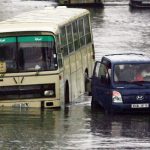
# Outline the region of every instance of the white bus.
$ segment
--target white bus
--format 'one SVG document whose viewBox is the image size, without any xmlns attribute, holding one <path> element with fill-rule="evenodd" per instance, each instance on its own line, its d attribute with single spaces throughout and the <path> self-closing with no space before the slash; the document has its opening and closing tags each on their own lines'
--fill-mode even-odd
<svg viewBox="0 0 150 150">
<path fill-rule="evenodd" d="M 57 0 L 59 5 L 62 6 L 76 6 L 81 7 L 79 6 L 84 7 L 82 6 L 89 7 L 93 7 L 91 6 L 98 7 L 103 7 L 104 5 L 104 0 Z"/>
<path fill-rule="evenodd" d="M 55 8 L 47 8 L 43 10 L 37 10 L 21 14 L 12 19 L 9 19 L 0 23 L 0 106 L 17 107 L 37 107 L 46 108 L 59 107 L 65 104 L 72 102 L 84 93 L 87 88 L 87 76 L 91 77 L 94 59 L 94 48 L 92 38 L 89 11 L 84 9 L 80 9 L 61 7 Z"/>
</svg>

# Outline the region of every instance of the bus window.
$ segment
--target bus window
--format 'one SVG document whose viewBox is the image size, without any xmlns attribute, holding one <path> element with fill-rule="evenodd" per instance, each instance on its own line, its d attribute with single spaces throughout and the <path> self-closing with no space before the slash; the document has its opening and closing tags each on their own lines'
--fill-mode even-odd
<svg viewBox="0 0 150 150">
<path fill-rule="evenodd" d="M 77 21 L 74 21 L 72 25 L 73 25 L 73 32 L 74 42 L 75 50 L 78 50 L 80 48 L 79 37 L 77 25 Z"/>
<path fill-rule="evenodd" d="M 62 54 L 60 52 L 58 55 L 58 62 L 59 68 L 62 68 L 63 67 Z"/>
<path fill-rule="evenodd" d="M 59 35 L 54 36 L 56 37 L 56 44 L 57 50 L 58 64 L 59 68 L 62 68 L 63 66 L 62 54 L 61 50 L 60 46 L 61 47 Z"/>
<path fill-rule="evenodd" d="M 89 21 L 89 16 L 85 16 L 84 19 L 85 33 L 86 38 L 85 36 L 86 40 L 86 44 L 90 43 L 92 41 L 91 38 L 90 26 Z"/>
<path fill-rule="evenodd" d="M 16 38 L 14 37 L 6 37 L 4 38 L 0 38 L 0 62 L 2 62 L 6 63 L 6 72 L 17 72 L 16 57 L 16 48 L 17 50 L 16 46 L 17 48 L 16 43 Z"/>
<path fill-rule="evenodd" d="M 55 35 L 56 43 L 55 44 L 57 51 L 57 53 L 62 53 L 61 48 L 61 44 L 59 35 L 57 35 L 59 34 Z"/>
<path fill-rule="evenodd" d="M 73 52 L 74 51 L 73 40 L 72 31 L 72 27 L 73 26 L 69 25 L 67 27 L 67 37 L 68 43 L 69 53 Z"/>
<path fill-rule="evenodd" d="M 61 47 L 61 49 L 64 56 L 68 55 L 68 49 L 67 44 L 66 31 L 65 27 L 62 27 L 60 31 Z"/>
<path fill-rule="evenodd" d="M 84 46 L 85 44 L 84 29 L 84 22 L 82 21 L 84 21 L 82 17 L 80 20 L 79 18 L 79 32 L 80 42 L 81 46 Z"/>
<path fill-rule="evenodd" d="M 37 69 L 41 71 L 45 71 L 52 70 L 56 69 L 57 65 L 56 61 L 57 57 L 56 59 L 55 45 L 54 38 L 51 36 L 26 36 L 24 37 L 20 37 L 18 38 L 19 54 L 19 67 L 20 71 L 36 71 Z"/>
</svg>

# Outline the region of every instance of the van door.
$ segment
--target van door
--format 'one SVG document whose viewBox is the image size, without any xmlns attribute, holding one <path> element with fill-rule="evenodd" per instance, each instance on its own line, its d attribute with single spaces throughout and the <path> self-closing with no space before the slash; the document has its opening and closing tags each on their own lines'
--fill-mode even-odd
<svg viewBox="0 0 150 150">
<path fill-rule="evenodd" d="M 111 92 L 110 87 L 111 87 L 110 85 L 111 68 L 110 68 L 104 64 L 103 64 L 100 62 L 96 62 L 94 69 L 92 80 L 92 93 L 93 99 L 97 102 L 103 107 L 106 109 L 110 108 L 111 104 Z"/>
</svg>

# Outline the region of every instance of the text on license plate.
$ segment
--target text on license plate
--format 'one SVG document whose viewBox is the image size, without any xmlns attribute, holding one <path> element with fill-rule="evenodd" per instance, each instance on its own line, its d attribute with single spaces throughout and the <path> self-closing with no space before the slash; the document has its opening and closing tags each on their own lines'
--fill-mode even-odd
<svg viewBox="0 0 150 150">
<path fill-rule="evenodd" d="M 133 104 L 132 103 L 131 108 L 148 108 L 149 106 L 149 104 Z"/>
</svg>

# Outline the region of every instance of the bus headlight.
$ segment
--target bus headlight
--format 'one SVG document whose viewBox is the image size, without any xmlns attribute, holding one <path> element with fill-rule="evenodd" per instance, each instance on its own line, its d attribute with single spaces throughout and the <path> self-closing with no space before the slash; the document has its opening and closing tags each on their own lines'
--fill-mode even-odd
<svg viewBox="0 0 150 150">
<path fill-rule="evenodd" d="M 44 95 L 47 96 L 53 96 L 54 95 L 54 91 L 52 90 L 46 90 L 45 92 L 44 90 Z"/>
<path fill-rule="evenodd" d="M 120 93 L 117 91 L 113 91 L 112 95 L 112 99 L 113 103 L 122 103 L 123 101 L 122 102 L 122 97 Z"/>
<path fill-rule="evenodd" d="M 41 87 L 42 89 L 43 96 L 48 97 L 55 97 L 56 96 L 55 85 L 56 84 L 52 83 L 50 84 L 46 84 Z"/>
</svg>

